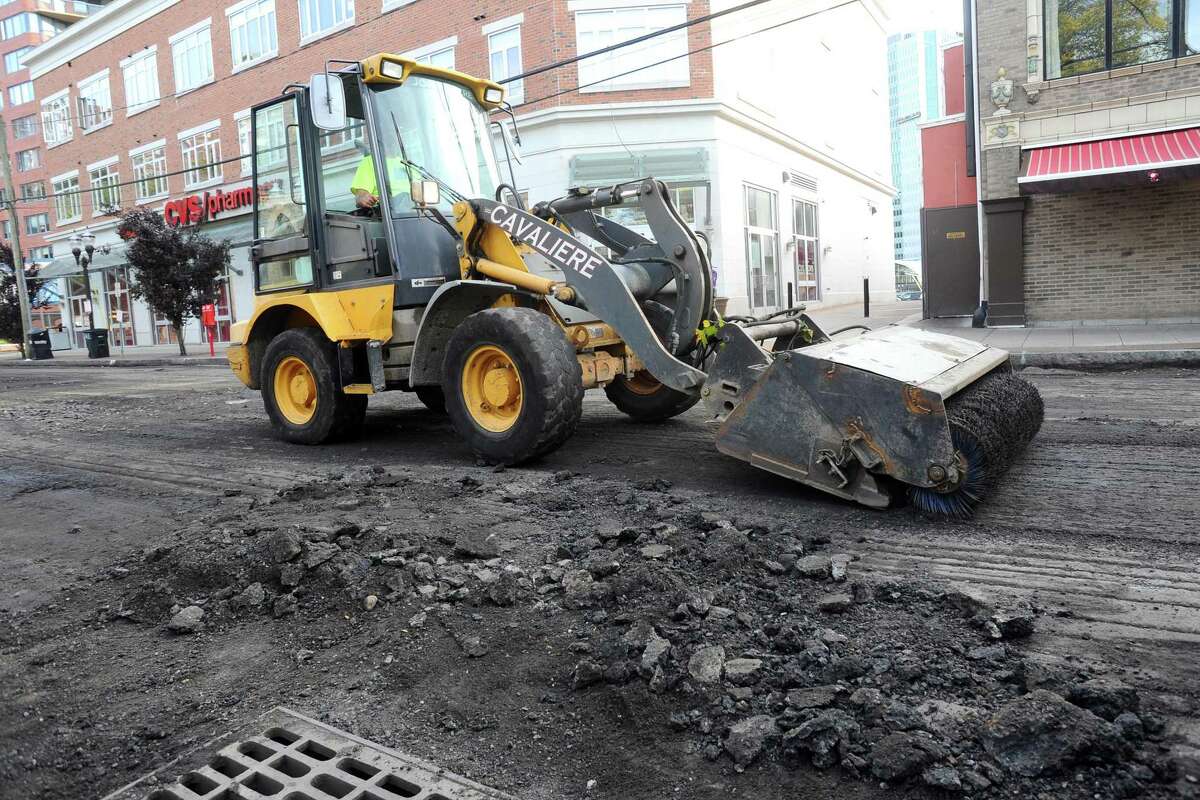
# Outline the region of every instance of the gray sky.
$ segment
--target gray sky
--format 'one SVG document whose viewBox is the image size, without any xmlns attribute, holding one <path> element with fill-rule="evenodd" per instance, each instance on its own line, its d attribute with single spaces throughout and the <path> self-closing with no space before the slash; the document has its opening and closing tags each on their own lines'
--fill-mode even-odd
<svg viewBox="0 0 1200 800">
<path fill-rule="evenodd" d="M 892 0 L 890 5 L 894 15 L 893 28 L 894 32 L 938 28 L 961 32 L 962 24 L 962 0 Z"/>
</svg>

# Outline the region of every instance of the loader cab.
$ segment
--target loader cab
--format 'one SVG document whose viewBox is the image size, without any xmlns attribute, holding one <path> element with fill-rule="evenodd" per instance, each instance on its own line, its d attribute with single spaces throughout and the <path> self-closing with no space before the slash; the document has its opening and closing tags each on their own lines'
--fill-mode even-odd
<svg viewBox="0 0 1200 800">
<path fill-rule="evenodd" d="M 500 181 L 487 115 L 499 102 L 500 90 L 495 84 L 393 56 L 379 55 L 338 72 L 319 74 L 309 86 L 292 85 L 283 95 L 251 109 L 255 191 L 253 260 L 256 294 L 331 291 L 394 282 L 394 308 L 425 306 L 441 284 L 461 277 L 455 238 L 429 213 L 432 208 L 452 219 L 451 205 L 458 199 L 493 196 Z M 355 190 L 377 197 L 374 207 L 362 207 Z M 424 204 L 415 202 L 413 189 L 425 189 Z"/>
</svg>

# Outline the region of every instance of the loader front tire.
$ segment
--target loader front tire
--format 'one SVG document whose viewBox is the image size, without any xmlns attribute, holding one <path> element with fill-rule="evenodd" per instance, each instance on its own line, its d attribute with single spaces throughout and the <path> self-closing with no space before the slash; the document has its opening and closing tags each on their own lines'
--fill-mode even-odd
<svg viewBox="0 0 1200 800">
<path fill-rule="evenodd" d="M 575 351 L 561 328 L 550 317 L 528 308 L 498 308 L 485 310 L 467 317 L 454 332 L 447 346 L 442 381 L 447 410 L 454 428 L 480 459 L 493 464 L 515 465 L 542 456 L 558 448 L 574 433 L 582 413 L 583 386 L 581 369 Z"/>
<path fill-rule="evenodd" d="M 285 441 L 310 445 L 320 444 L 334 438 L 343 438 L 355 435 L 361 428 L 366 409 L 366 396 L 345 395 L 337 385 L 334 345 L 317 328 L 295 328 L 284 331 L 271 340 L 264 354 L 262 369 L 262 394 L 266 411 L 276 435 Z"/>
<path fill-rule="evenodd" d="M 444 415 L 446 412 L 446 404 L 444 392 L 441 386 L 419 386 L 414 389 L 416 396 L 428 410 L 436 414 Z"/>
</svg>

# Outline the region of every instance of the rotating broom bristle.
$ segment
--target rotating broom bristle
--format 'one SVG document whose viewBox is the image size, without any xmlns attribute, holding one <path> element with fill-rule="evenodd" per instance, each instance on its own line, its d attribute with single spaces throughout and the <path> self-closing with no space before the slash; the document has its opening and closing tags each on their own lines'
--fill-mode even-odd
<svg viewBox="0 0 1200 800">
<path fill-rule="evenodd" d="M 970 518 L 976 506 L 1040 429 L 1044 416 L 1043 402 L 1036 388 L 1028 382 L 1009 373 L 992 373 L 950 398 L 946 404 L 953 445 L 959 454 L 965 467 L 965 477 L 950 492 L 921 487 L 908 487 L 909 500 L 915 507 L 931 515 L 961 519 Z"/>
</svg>

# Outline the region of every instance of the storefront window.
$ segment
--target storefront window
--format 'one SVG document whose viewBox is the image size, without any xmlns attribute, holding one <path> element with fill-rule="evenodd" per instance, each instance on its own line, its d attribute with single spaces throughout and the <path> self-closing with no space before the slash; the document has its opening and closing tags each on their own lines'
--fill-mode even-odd
<svg viewBox="0 0 1200 800">
<path fill-rule="evenodd" d="M 612 206 L 602 209 L 603 216 L 652 239 L 644 211 L 640 205 L 635 203 L 630 205 Z M 705 191 L 705 187 L 689 186 L 669 187 L 668 192 L 673 204 L 685 223 L 692 227 L 696 226 L 696 199 L 697 191 Z"/>
<path fill-rule="evenodd" d="M 113 346 L 134 346 L 136 341 L 131 312 L 128 272 L 125 268 L 104 271 L 104 281 L 109 319 L 110 341 Z"/>
<path fill-rule="evenodd" d="M 1200 32 L 1200 22 L 1196 21 L 1196 0 L 1045 0 L 1046 77 L 1050 79 L 1070 77 L 1093 72 L 1164 60 L 1195 51 Z M 1176 37 L 1173 22 L 1177 3 L 1184 19 L 1184 35 Z"/>
<path fill-rule="evenodd" d="M 1200 54 L 1200 0 L 1185 0 L 1183 20 L 1183 56 Z"/>
</svg>

